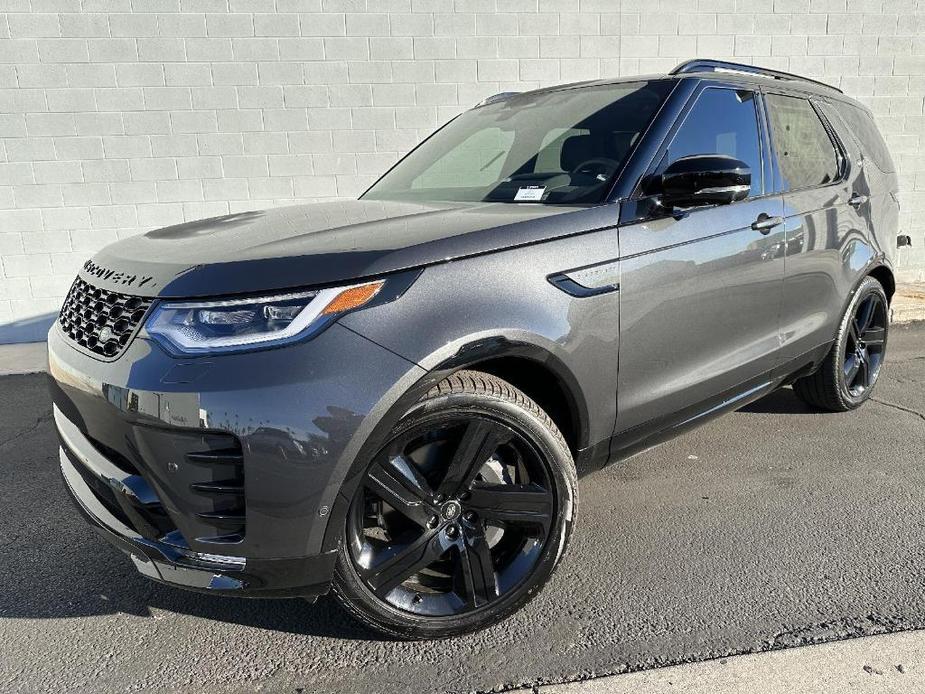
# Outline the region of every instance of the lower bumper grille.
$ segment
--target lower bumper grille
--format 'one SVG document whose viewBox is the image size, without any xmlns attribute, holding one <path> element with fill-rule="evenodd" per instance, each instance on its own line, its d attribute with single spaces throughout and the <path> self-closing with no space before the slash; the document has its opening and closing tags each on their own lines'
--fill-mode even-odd
<svg viewBox="0 0 925 694">
<path fill-rule="evenodd" d="M 137 466 L 120 453 L 88 437 L 56 407 L 53 413 L 61 441 L 62 454 L 98 502 L 122 524 L 146 539 L 161 541 L 180 547 L 190 547 L 190 542 L 218 544 L 240 543 L 244 540 L 246 528 L 243 455 L 238 441 L 233 435 L 207 432 L 173 431 L 134 426 L 128 435 L 138 445 L 133 454 L 140 459 Z M 147 481 L 149 475 L 166 497 L 162 500 L 154 486 Z"/>
<path fill-rule="evenodd" d="M 187 464 L 202 471 L 201 474 L 210 476 L 209 481 L 197 481 L 190 484 L 191 490 L 210 502 L 211 510 L 198 512 L 198 518 L 215 529 L 215 534 L 196 538 L 198 541 L 222 544 L 239 542 L 244 539 L 246 527 L 246 513 L 244 491 L 244 478 L 243 455 L 236 439 L 233 446 L 205 451 L 193 451 L 186 454 Z"/>
</svg>

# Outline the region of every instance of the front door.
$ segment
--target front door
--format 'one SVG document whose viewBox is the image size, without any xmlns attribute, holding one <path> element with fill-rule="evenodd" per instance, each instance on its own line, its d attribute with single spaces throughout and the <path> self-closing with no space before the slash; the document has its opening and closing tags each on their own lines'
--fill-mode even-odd
<svg viewBox="0 0 925 694">
<path fill-rule="evenodd" d="M 748 199 L 726 205 L 695 208 L 671 216 L 663 212 L 646 216 L 644 201 L 626 203 L 627 214 L 641 214 L 643 218 L 620 228 L 620 344 L 617 436 L 628 444 L 640 437 L 631 435 L 674 425 L 756 390 L 779 361 L 779 315 L 784 269 L 784 225 L 776 224 L 783 212 L 781 197 L 766 194 L 767 142 L 756 92 L 710 85 L 698 89 L 651 170 L 656 175 L 679 157 L 700 154 L 726 154 L 746 162 L 752 171 L 752 187 Z"/>
</svg>

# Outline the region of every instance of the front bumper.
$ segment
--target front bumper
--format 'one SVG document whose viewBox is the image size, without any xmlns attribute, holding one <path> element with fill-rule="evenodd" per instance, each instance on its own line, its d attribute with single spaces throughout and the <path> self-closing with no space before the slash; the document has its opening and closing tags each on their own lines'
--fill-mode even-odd
<svg viewBox="0 0 925 694">
<path fill-rule="evenodd" d="M 375 425 L 405 389 L 421 375 L 419 368 L 347 329 L 335 325 L 311 341 L 276 350 L 178 361 L 150 340 L 140 337 L 114 362 L 102 362 L 73 348 L 55 325 L 49 334 L 49 367 L 55 419 L 61 445 L 60 466 L 66 485 L 86 519 L 104 538 L 131 556 L 139 571 L 152 579 L 194 590 L 253 596 L 317 595 L 328 591 L 337 549 L 330 544 L 327 522 L 345 477 Z"/>
<path fill-rule="evenodd" d="M 129 555 L 140 573 L 155 580 L 197 591 L 273 596 L 312 596 L 326 593 L 333 570 L 336 552 L 332 550 L 316 556 L 293 559 L 248 559 L 244 557 L 196 552 L 190 549 L 182 536 L 176 533 L 167 536 L 171 542 L 145 537 L 135 528 L 145 527 L 146 522 L 138 509 L 154 502 L 157 497 L 142 476 L 128 474 L 106 459 L 55 406 L 54 417 L 61 444 L 59 454 L 62 476 L 74 502 L 90 525 L 109 542 Z M 95 482 L 87 482 L 89 477 L 110 489 L 111 497 L 94 490 Z M 106 498 L 115 500 L 117 511 L 105 502 Z"/>
</svg>

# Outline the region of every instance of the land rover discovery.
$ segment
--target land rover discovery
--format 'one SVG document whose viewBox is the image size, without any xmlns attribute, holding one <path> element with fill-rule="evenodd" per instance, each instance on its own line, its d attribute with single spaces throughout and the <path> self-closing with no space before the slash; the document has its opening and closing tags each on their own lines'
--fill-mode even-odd
<svg viewBox="0 0 925 694">
<path fill-rule="evenodd" d="M 63 479 L 88 521 L 152 580 L 215 594 L 277 597 L 334 594 L 350 613 L 383 633 L 406 638 L 446 637 L 485 627 L 520 609 L 546 583 L 563 554 L 578 516 L 577 477 L 789 384 L 808 404 L 837 412 L 858 407 L 872 394 L 886 354 L 898 214 L 896 169 L 868 110 L 833 87 L 785 73 L 711 60 L 694 60 L 665 75 L 597 81 L 494 96 L 446 124 L 388 171 L 358 199 L 241 213 L 160 229 L 110 245 L 83 266 L 48 337 L 50 370 Z"/>
</svg>

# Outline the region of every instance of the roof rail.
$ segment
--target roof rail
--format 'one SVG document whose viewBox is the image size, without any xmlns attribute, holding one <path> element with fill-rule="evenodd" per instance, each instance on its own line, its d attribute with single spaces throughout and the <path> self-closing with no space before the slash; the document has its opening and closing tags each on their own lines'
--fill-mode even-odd
<svg viewBox="0 0 925 694">
<path fill-rule="evenodd" d="M 681 74 L 697 72 L 735 72 L 763 76 L 783 80 L 804 81 L 831 89 L 843 93 L 841 89 L 826 83 L 790 73 L 771 69 L 725 61 L 708 59 L 694 59 L 682 63 L 675 67 L 669 74 Z"/>
<path fill-rule="evenodd" d="M 484 99 L 474 106 L 473 108 L 477 108 L 508 99 L 521 93 L 520 92 L 512 91 L 508 91 L 495 94 Z"/>
</svg>

